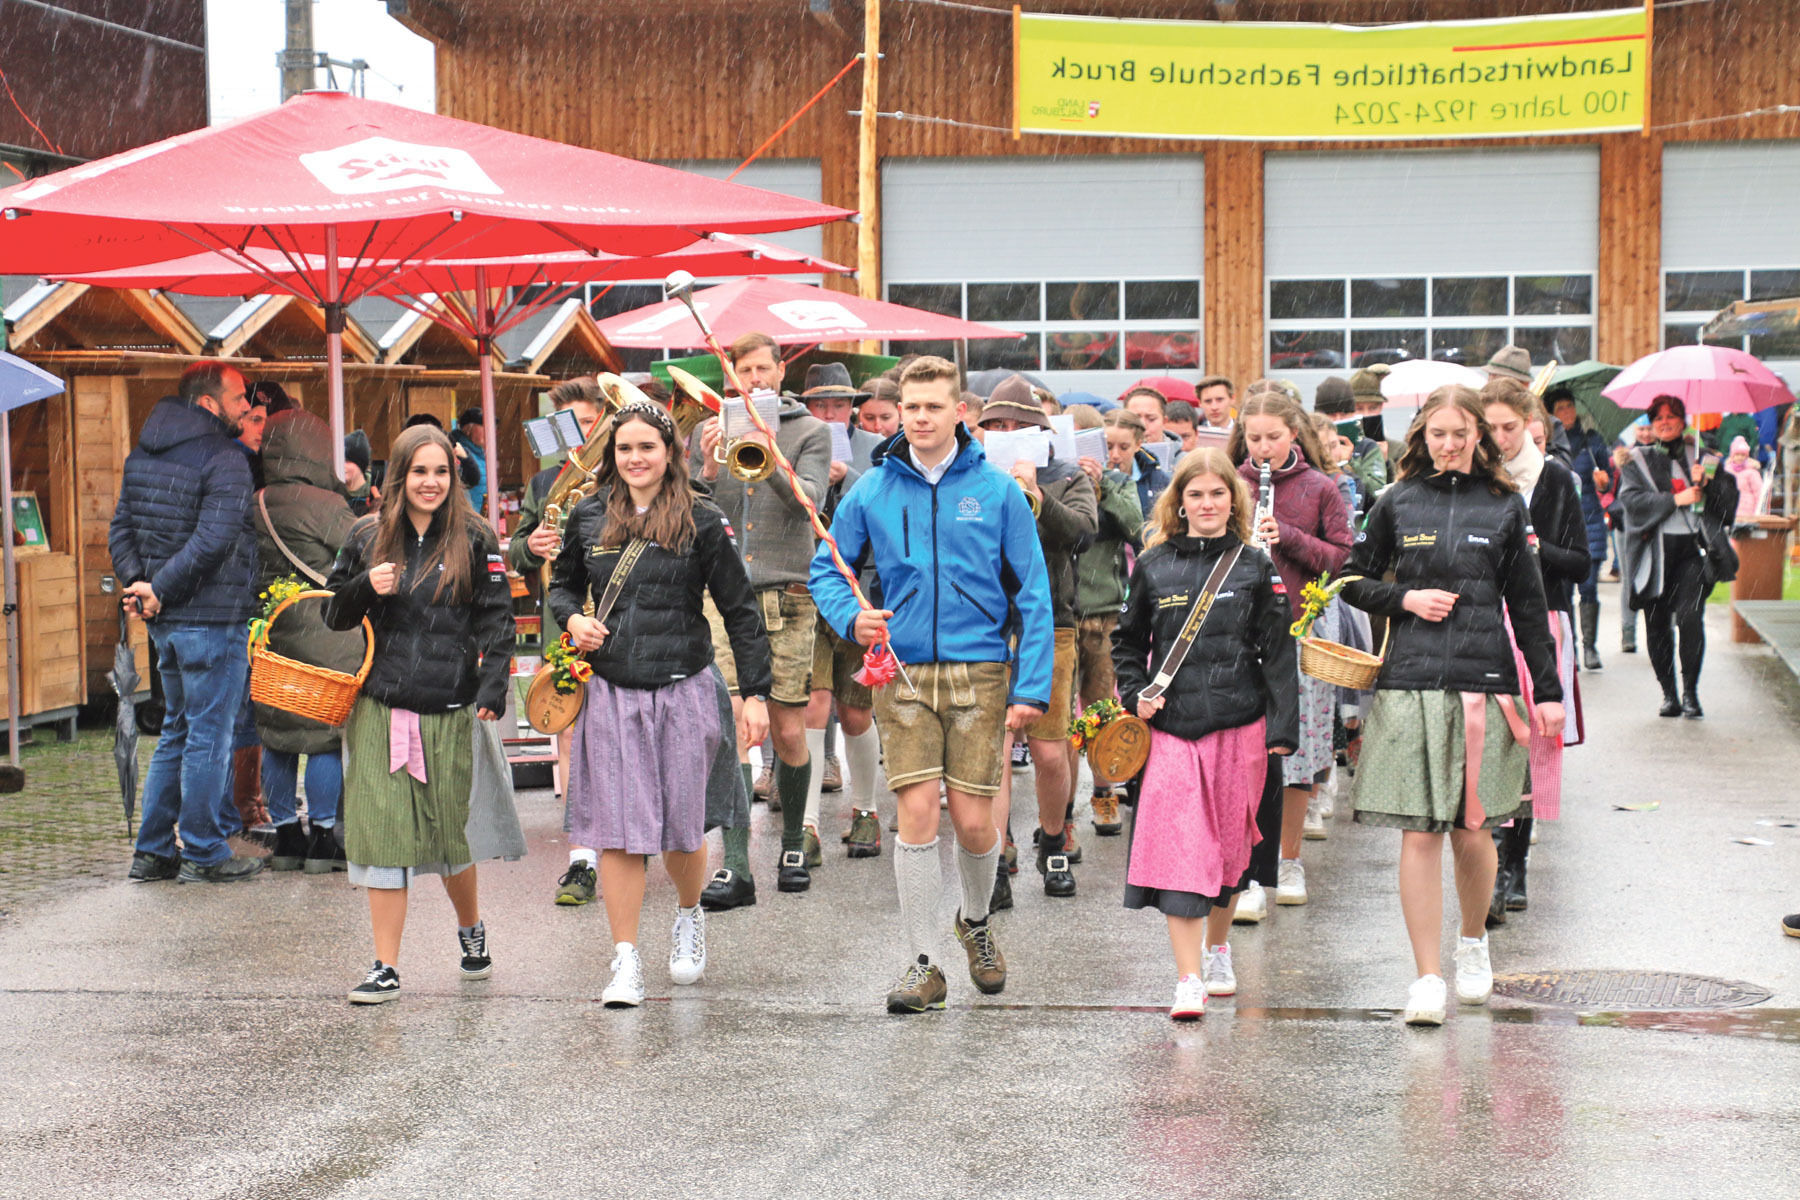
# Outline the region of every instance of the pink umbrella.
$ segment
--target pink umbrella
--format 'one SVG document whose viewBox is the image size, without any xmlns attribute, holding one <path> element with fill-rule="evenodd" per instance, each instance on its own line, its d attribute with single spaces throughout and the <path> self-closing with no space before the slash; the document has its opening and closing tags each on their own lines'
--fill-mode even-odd
<svg viewBox="0 0 1800 1200">
<path fill-rule="evenodd" d="M 1023 337 L 1008 330 L 814 286 L 762 277 L 751 277 L 696 292 L 693 300 L 720 341 L 727 344 L 745 332 L 763 332 L 782 345 L 864 340 L 945 340 Z M 682 301 L 677 298 L 626 312 L 599 323 L 601 332 L 613 346 L 640 348 L 690 347 L 704 344 L 705 336 Z"/>
<path fill-rule="evenodd" d="M 1648 409 L 1659 396 L 1674 396 L 1682 401 L 1687 412 L 1748 413 L 1796 401 L 1787 386 L 1757 358 L 1740 350 L 1710 345 L 1683 345 L 1648 355 L 1627 366 L 1601 393 L 1624 408 Z"/>
<path fill-rule="evenodd" d="M 343 305 L 375 289 L 396 263 L 565 252 L 650 255 L 682 248 L 708 232 L 771 233 L 843 219 L 849 211 L 590 150 L 338 93 L 303 93 L 273 110 L 189 133 L 0 190 L 0 274 L 78 273 L 173 259 L 198 249 L 220 252 L 258 273 L 253 247 L 277 251 L 325 312 L 334 466 L 341 473 Z M 492 408 L 486 406 L 489 477 L 496 478 Z"/>
</svg>

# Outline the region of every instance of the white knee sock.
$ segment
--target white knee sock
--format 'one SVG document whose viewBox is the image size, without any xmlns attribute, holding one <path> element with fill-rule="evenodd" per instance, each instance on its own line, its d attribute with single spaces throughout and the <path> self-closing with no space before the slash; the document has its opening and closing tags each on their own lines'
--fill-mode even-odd
<svg viewBox="0 0 1800 1200">
<path fill-rule="evenodd" d="M 861 734 L 854 735 L 844 734 L 844 766 L 850 776 L 851 803 L 853 808 L 865 811 L 875 811 L 875 792 L 880 750 L 879 736 L 872 722 L 870 727 Z"/>
<path fill-rule="evenodd" d="M 896 838 L 894 860 L 903 937 L 910 957 L 930 957 L 936 942 L 936 922 L 942 884 L 937 838 L 923 845 L 908 844 Z"/>
<path fill-rule="evenodd" d="M 579 862 L 584 862 L 590 867 L 597 867 L 597 855 L 595 850 L 584 848 L 572 848 L 569 855 L 569 862 L 571 866 Z"/>
<path fill-rule="evenodd" d="M 971 852 L 958 843 L 955 850 L 962 895 L 961 913 L 966 920 L 977 921 L 987 918 L 995 882 L 1002 839 L 998 837 L 987 852 L 979 854 Z"/>
<path fill-rule="evenodd" d="M 805 736 L 810 760 L 813 765 L 804 806 L 804 823 L 818 830 L 824 768 L 824 730 L 806 729 Z"/>
</svg>

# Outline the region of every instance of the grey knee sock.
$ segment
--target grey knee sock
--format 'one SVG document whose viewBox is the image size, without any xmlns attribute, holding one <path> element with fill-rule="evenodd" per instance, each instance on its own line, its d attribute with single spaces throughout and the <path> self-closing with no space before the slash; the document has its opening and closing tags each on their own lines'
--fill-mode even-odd
<svg viewBox="0 0 1800 1200">
<path fill-rule="evenodd" d="M 972 853 L 958 843 L 956 849 L 956 858 L 961 888 L 961 914 L 968 921 L 980 921 L 988 916 L 991 897 L 995 884 L 1001 841 L 997 836 L 990 850 L 980 854 Z"/>
<path fill-rule="evenodd" d="M 903 937 L 910 957 L 929 958 L 936 941 L 934 929 L 942 885 L 937 838 L 924 845 L 907 844 L 896 837 L 894 859 Z"/>
</svg>

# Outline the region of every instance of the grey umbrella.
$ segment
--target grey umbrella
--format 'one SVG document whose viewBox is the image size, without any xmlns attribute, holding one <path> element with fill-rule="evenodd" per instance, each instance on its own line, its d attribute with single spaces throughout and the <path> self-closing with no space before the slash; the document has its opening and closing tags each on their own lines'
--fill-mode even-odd
<svg viewBox="0 0 1800 1200">
<path fill-rule="evenodd" d="M 114 665 L 107 678 L 118 698 L 113 752 L 122 794 L 128 837 L 131 833 L 137 795 L 139 733 L 135 716 L 135 697 L 140 685 L 133 649 L 129 643 L 127 620 L 121 604 L 119 623 L 120 640 L 115 649 Z"/>
<path fill-rule="evenodd" d="M 968 377 L 968 387 L 971 392 L 984 398 L 990 396 L 995 388 L 1012 375 L 1019 374 L 1031 385 L 1047 391 L 1052 390 L 1037 377 L 1031 373 L 1000 368 L 993 368 L 970 373 Z"/>
</svg>

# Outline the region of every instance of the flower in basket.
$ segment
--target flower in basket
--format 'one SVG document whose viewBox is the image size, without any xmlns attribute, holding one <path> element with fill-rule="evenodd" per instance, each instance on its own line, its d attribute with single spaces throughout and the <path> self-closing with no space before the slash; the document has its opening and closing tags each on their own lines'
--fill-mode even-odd
<svg viewBox="0 0 1800 1200">
<path fill-rule="evenodd" d="M 1072 748 L 1078 752 L 1097 735 L 1101 728 L 1112 720 L 1124 715 L 1124 708 L 1116 698 L 1107 697 L 1090 705 L 1070 724 L 1069 737 Z"/>
<path fill-rule="evenodd" d="M 561 693 L 571 693 L 576 691 L 592 677 L 592 668 L 575 648 L 570 635 L 564 632 L 556 643 L 546 649 L 543 660 L 552 670 L 551 676 L 554 689 Z"/>
<path fill-rule="evenodd" d="M 1306 583 L 1301 590 L 1302 610 L 1300 617 L 1290 628 L 1290 634 L 1297 638 L 1308 638 L 1312 626 L 1347 584 L 1362 577 L 1356 576 L 1343 576 L 1333 581 L 1327 572 L 1320 575 L 1317 580 Z"/>
<path fill-rule="evenodd" d="M 260 615 L 249 622 L 249 629 L 253 641 L 261 641 L 266 636 L 270 620 L 281 605 L 308 590 L 306 584 L 295 575 L 291 574 L 274 581 L 258 595 L 262 606 Z"/>
</svg>

